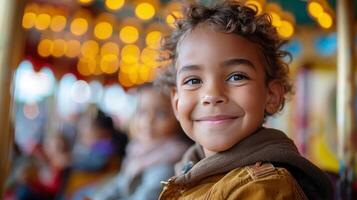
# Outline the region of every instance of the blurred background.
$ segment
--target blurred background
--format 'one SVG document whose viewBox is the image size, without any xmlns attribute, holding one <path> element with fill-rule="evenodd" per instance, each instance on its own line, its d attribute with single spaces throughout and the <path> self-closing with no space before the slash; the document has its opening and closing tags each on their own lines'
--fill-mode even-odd
<svg viewBox="0 0 357 200">
<path fill-rule="evenodd" d="M 0 121 L 4 131 L 1 136 L 3 152 L 1 163 L 5 199 L 16 199 L 14 180 L 30 179 L 36 168 L 33 157 L 61 169 L 60 177 L 67 177 L 53 181 L 57 183 L 46 188 L 38 186 L 38 191 L 49 191 L 53 198 L 75 199 L 79 191 L 117 172 L 125 155 L 124 151 L 132 130 L 131 125 L 138 100 L 135 90 L 137 86 L 154 81 L 159 63 L 156 59 L 161 38 L 173 30 L 174 18 L 181 15 L 180 1 L 168 0 L 38 0 L 14 1 L 0 0 L 0 20 L 1 114 Z M 245 3 L 271 15 L 272 22 L 281 37 L 291 40 L 283 47 L 292 53 L 293 59 L 290 65 L 291 77 L 295 84 L 295 95 L 288 101 L 284 111 L 267 122 L 267 126 L 282 129 L 294 140 L 300 152 L 338 181 L 345 167 L 351 167 L 352 178 L 355 165 L 342 165 L 338 155 L 339 144 L 336 119 L 337 113 L 337 67 L 338 41 L 342 40 L 337 33 L 337 0 L 246 0 Z M 115 149 L 109 159 L 89 169 L 79 165 L 75 173 L 67 173 L 67 166 L 72 166 L 74 152 L 87 153 L 92 150 L 78 147 L 78 143 L 90 145 L 103 139 L 112 141 Z M 355 35 L 357 26 L 357 12 L 352 12 L 353 22 L 343 21 L 345 30 Z M 353 50 L 357 45 L 357 40 L 354 36 L 347 51 L 352 52 L 350 59 L 352 64 L 357 56 Z M 345 1 L 350 3 L 350 10 L 357 10 L 357 1 Z M 349 111 L 354 114 L 357 101 L 353 101 Z M 354 146 L 348 146 L 348 152 L 355 157 Z M 100 134 L 92 133 L 98 127 L 102 128 Z M 347 140 L 355 141 L 355 137 L 348 136 Z M 200 0 L 208 4 L 215 0 Z M 52 164 L 51 158 L 61 163 Z M 349 178 L 349 185 L 355 179 Z M 355 124 L 353 117 L 351 124 Z"/>
</svg>

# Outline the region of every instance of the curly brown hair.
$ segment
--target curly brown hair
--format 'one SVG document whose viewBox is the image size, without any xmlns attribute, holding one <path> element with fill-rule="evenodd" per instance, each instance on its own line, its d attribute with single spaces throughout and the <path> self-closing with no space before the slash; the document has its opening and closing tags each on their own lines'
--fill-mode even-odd
<svg viewBox="0 0 357 200">
<path fill-rule="evenodd" d="M 280 81 L 284 89 L 284 98 L 280 110 L 282 110 L 288 95 L 292 93 L 292 84 L 288 76 L 289 70 L 288 64 L 284 60 L 285 56 L 291 58 L 291 54 L 281 48 L 287 41 L 280 38 L 275 28 L 272 24 L 270 16 L 266 13 L 258 15 L 256 10 L 241 3 L 242 2 L 227 0 L 229 1 L 220 1 L 216 4 L 210 7 L 197 3 L 190 4 L 183 12 L 182 18 L 176 18 L 175 24 L 176 28 L 171 35 L 165 38 L 162 42 L 162 49 L 161 60 L 170 61 L 168 66 L 158 79 L 159 84 L 163 85 L 167 89 L 176 86 L 176 69 L 175 65 L 177 57 L 177 48 L 180 42 L 185 36 L 185 35 L 193 30 L 201 24 L 208 24 L 218 31 L 226 33 L 236 34 L 245 38 L 252 42 L 258 44 L 267 63 L 265 68 L 266 80 L 266 84 L 273 80 Z"/>
</svg>

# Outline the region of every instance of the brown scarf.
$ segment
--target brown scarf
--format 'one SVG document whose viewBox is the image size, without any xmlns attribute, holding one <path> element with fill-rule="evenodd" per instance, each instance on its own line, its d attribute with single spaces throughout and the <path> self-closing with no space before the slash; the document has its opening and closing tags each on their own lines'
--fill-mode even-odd
<svg viewBox="0 0 357 200">
<path fill-rule="evenodd" d="M 273 163 L 274 165 L 286 167 L 293 175 L 296 180 L 297 180 L 309 199 L 332 199 L 332 185 L 325 173 L 309 161 L 300 155 L 294 143 L 282 132 L 278 130 L 265 128 L 261 128 L 254 133 L 238 143 L 227 151 L 217 153 L 209 157 L 205 158 L 202 147 L 197 144 L 191 147 L 185 154 L 181 162 L 176 165 L 176 172 L 181 169 L 186 168 L 175 180 L 175 183 L 180 184 L 190 185 L 210 176 L 228 172 L 237 168 L 254 164 L 259 161 L 264 161 Z M 188 169 L 189 164 L 193 168 Z"/>
</svg>

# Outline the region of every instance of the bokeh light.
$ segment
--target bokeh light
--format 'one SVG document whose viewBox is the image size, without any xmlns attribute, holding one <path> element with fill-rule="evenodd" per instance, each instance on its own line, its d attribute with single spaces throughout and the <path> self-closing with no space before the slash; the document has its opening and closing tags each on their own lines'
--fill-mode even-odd
<svg viewBox="0 0 357 200">
<path fill-rule="evenodd" d="M 108 54 L 112 54 L 118 56 L 119 54 L 119 47 L 116 43 L 112 42 L 108 42 L 104 43 L 101 47 L 100 53 L 102 56 Z"/>
<path fill-rule="evenodd" d="M 160 42 L 162 37 L 162 33 L 158 31 L 152 31 L 148 33 L 146 37 L 146 42 L 147 46 L 151 47 L 149 48 L 158 49 L 160 46 Z"/>
<path fill-rule="evenodd" d="M 143 3 L 138 4 L 135 9 L 135 13 L 137 17 L 143 20 L 148 20 L 152 18 L 155 14 L 155 7 L 151 4 L 147 2 L 143 2 Z"/>
<path fill-rule="evenodd" d="M 120 31 L 120 39 L 125 43 L 134 43 L 138 40 L 139 36 L 139 32 L 137 28 L 133 26 L 124 26 Z"/>
<path fill-rule="evenodd" d="M 53 45 L 53 41 L 48 39 L 44 39 L 39 42 L 37 50 L 39 55 L 43 57 L 47 57 L 51 55 L 51 50 Z"/>
<path fill-rule="evenodd" d="M 82 80 L 77 80 L 72 86 L 70 90 L 71 97 L 74 102 L 79 103 L 85 103 L 90 100 L 91 94 L 90 87 L 88 83 Z"/>
<path fill-rule="evenodd" d="M 96 24 L 94 31 L 94 35 L 99 39 L 103 40 L 107 39 L 111 36 L 113 32 L 113 28 L 111 24 L 107 22 L 98 22 L 100 23 Z"/>
<path fill-rule="evenodd" d="M 109 74 L 113 73 L 117 71 L 119 67 L 119 60 L 117 56 L 112 54 L 106 54 L 101 57 L 100 67 L 102 72 Z"/>
<path fill-rule="evenodd" d="M 87 32 L 88 28 L 88 21 L 86 19 L 82 18 L 77 18 L 73 20 L 71 24 L 70 29 L 73 34 L 78 36 L 82 35 Z"/>
<path fill-rule="evenodd" d="M 245 5 L 246 5 L 254 10 L 258 11 L 257 12 L 257 15 L 261 14 L 263 10 L 263 6 L 262 3 L 256 0 L 249 0 L 247 1 L 246 1 Z"/>
<path fill-rule="evenodd" d="M 277 30 L 279 34 L 279 35 L 285 38 L 288 38 L 292 36 L 294 32 L 294 27 L 290 22 L 283 20 L 282 19 L 281 24 L 278 28 L 277 26 Z"/>
<path fill-rule="evenodd" d="M 51 30 L 55 32 L 59 32 L 63 30 L 65 28 L 67 20 L 63 15 L 57 15 L 53 17 L 50 25 Z"/>
<path fill-rule="evenodd" d="M 57 39 L 53 41 L 53 44 L 51 50 L 51 54 L 55 57 L 60 57 L 64 55 L 67 49 L 67 47 L 66 42 L 62 39 Z"/>
<path fill-rule="evenodd" d="M 88 76 L 95 73 L 96 67 L 96 59 L 92 57 L 81 57 L 78 61 L 77 66 L 77 70 L 80 74 L 84 76 Z"/>
<path fill-rule="evenodd" d="M 123 7 L 124 3 L 125 5 L 125 0 L 106 0 L 105 3 L 106 7 L 111 10 L 118 10 Z"/>
<path fill-rule="evenodd" d="M 36 18 L 37 17 L 35 13 L 31 12 L 28 12 L 24 14 L 22 22 L 22 26 L 27 29 L 29 29 L 35 26 Z"/>
<path fill-rule="evenodd" d="M 172 11 L 172 13 L 168 15 L 167 14 L 166 21 L 166 22 L 169 26 L 174 28 L 175 27 L 175 23 L 176 19 L 179 19 L 183 17 L 182 13 L 179 11 Z"/>
<path fill-rule="evenodd" d="M 41 14 L 39 14 L 36 19 L 35 23 L 35 27 L 39 30 L 45 30 L 50 26 L 51 20 L 51 16 L 49 14 L 43 13 Z"/>
<path fill-rule="evenodd" d="M 87 40 L 89 41 L 85 41 L 82 45 L 81 50 L 81 54 L 86 57 L 94 57 L 98 54 L 99 50 L 99 45 L 96 41 L 92 40 Z"/>
<path fill-rule="evenodd" d="M 67 51 L 65 53 L 66 56 L 70 58 L 73 58 L 79 56 L 79 55 L 81 51 L 81 45 L 79 41 L 77 40 L 70 40 L 68 41 L 67 42 Z"/>
<path fill-rule="evenodd" d="M 84 4 L 88 4 L 93 2 L 95 0 L 78 0 L 79 3 Z"/>
<path fill-rule="evenodd" d="M 317 18 L 323 14 L 324 12 L 324 10 L 322 6 L 317 2 L 311 1 L 313 2 L 309 2 L 308 5 L 308 11 L 310 14 L 312 16 L 316 18 Z"/>
<path fill-rule="evenodd" d="M 323 14 L 318 17 L 318 23 L 319 23 L 321 27 L 328 29 L 329 28 L 333 25 L 333 20 L 331 16 L 332 15 L 328 15 L 330 14 L 324 12 Z"/>
<path fill-rule="evenodd" d="M 127 64 L 133 64 L 138 63 L 140 54 L 140 48 L 135 45 L 127 45 L 125 46 L 124 46 L 121 52 L 121 57 L 123 62 Z"/>
</svg>

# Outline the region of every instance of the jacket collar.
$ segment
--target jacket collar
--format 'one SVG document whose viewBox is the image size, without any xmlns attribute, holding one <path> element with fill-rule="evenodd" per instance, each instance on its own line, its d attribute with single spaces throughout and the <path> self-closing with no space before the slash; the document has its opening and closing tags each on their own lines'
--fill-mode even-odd
<svg viewBox="0 0 357 200">
<path fill-rule="evenodd" d="M 226 173 L 234 169 L 241 167 L 255 164 L 256 162 L 263 161 L 281 164 L 291 166 L 301 171 L 312 184 L 315 192 L 319 194 L 326 194 L 327 197 L 332 196 L 332 187 L 330 182 L 326 175 L 322 171 L 309 161 L 300 155 L 292 140 L 287 137 L 284 133 L 276 129 L 260 128 L 254 133 L 244 139 L 228 150 L 217 153 L 205 159 L 202 147 L 197 144 L 193 146 L 187 151 L 182 160 L 176 167 L 176 173 L 178 168 L 184 170 L 176 177 L 175 182 L 177 184 L 191 185 L 207 177 L 224 173 Z"/>
</svg>

